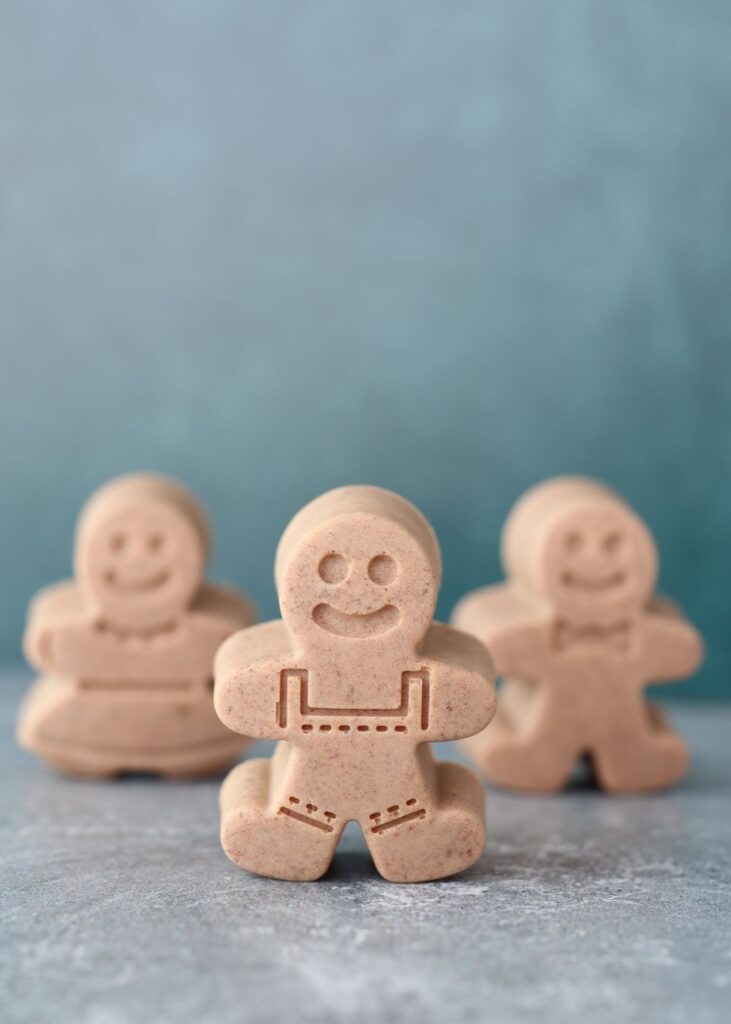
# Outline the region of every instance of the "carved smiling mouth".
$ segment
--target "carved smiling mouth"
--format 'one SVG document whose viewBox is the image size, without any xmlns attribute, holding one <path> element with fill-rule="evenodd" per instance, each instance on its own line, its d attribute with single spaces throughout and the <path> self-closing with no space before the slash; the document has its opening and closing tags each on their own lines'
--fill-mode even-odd
<svg viewBox="0 0 731 1024">
<path fill-rule="evenodd" d="M 350 614 L 344 613 L 327 604 L 318 604 L 312 612 L 312 618 L 316 625 L 333 634 L 344 637 L 369 637 L 381 634 L 395 627 L 399 621 L 400 617 L 399 609 L 392 605 L 385 605 L 373 612 L 360 614 L 356 613 Z"/>
<path fill-rule="evenodd" d="M 109 585 L 121 591 L 131 593 L 143 593 L 157 589 L 165 584 L 169 578 L 169 572 L 166 570 L 162 570 L 151 576 L 140 578 L 131 578 L 121 576 L 113 570 L 109 570 L 105 575 L 106 580 Z"/>
<path fill-rule="evenodd" d="M 599 591 L 616 588 L 624 583 L 625 579 L 625 574 L 619 570 L 607 576 L 595 578 L 581 576 L 574 573 L 568 572 L 563 573 L 561 578 L 564 585 L 571 588 L 590 591 Z"/>
</svg>

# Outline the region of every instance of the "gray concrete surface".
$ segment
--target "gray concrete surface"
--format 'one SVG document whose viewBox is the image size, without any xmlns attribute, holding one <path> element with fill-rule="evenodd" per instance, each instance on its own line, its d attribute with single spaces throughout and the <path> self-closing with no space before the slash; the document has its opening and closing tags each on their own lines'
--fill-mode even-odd
<svg viewBox="0 0 731 1024">
<path fill-rule="evenodd" d="M 489 798 L 489 848 L 480 863 L 462 878 L 412 887 L 388 884 L 374 874 L 358 832 L 347 833 L 330 876 L 316 884 L 292 884 L 251 877 L 226 861 L 217 843 L 217 783 L 167 784 L 137 778 L 110 785 L 60 779 L 15 747 L 11 734 L 17 704 L 28 677 L 15 671 L 0 678 L 1 843 L 0 1018 L 8 1024 L 113 1024 L 169 1022 L 240 1022 L 477 1021 L 644 1022 L 726 1022 L 731 1008 L 730 882 L 731 878 L 731 708 L 679 706 L 673 715 L 693 745 L 695 758 L 691 779 L 673 794 L 612 800 L 580 786 L 560 798 L 523 798 L 494 793 Z"/>
</svg>

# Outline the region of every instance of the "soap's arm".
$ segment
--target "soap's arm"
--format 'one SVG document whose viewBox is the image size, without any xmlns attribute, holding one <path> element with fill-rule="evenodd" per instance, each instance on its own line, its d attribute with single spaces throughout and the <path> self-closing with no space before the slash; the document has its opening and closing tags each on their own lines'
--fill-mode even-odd
<svg viewBox="0 0 731 1024">
<path fill-rule="evenodd" d="M 74 581 L 69 580 L 44 588 L 33 598 L 28 609 L 26 629 L 23 638 L 23 651 L 28 662 L 40 671 L 63 671 L 63 666 L 58 663 L 58 642 L 62 634 L 70 630 L 86 628 L 89 617 L 79 590 Z"/>
<path fill-rule="evenodd" d="M 214 660 L 214 707 L 220 719 L 231 730 L 253 738 L 281 739 L 286 737 L 286 727 L 280 726 L 277 706 L 280 698 L 280 681 L 282 671 L 294 667 L 294 651 L 288 630 L 281 620 L 257 625 L 233 634 L 220 647 Z"/>
<path fill-rule="evenodd" d="M 679 681 L 694 673 L 702 662 L 704 653 L 703 640 L 699 633 L 684 616 L 681 610 L 666 598 L 656 597 L 651 602 L 646 615 L 642 619 L 645 634 L 646 654 L 651 681 L 666 682 Z"/>
<path fill-rule="evenodd" d="M 441 741 L 467 737 L 482 731 L 491 721 L 496 709 L 495 674 L 492 660 L 486 648 L 475 638 L 443 624 L 434 623 L 430 628 L 421 649 L 429 675 L 427 711 L 422 717 L 424 740 Z"/>
<path fill-rule="evenodd" d="M 480 589 L 467 594 L 456 606 L 451 619 L 453 626 L 476 637 L 488 648 L 498 675 L 527 679 L 533 678 L 545 647 L 549 615 L 520 596 L 512 585 L 504 584 Z"/>
</svg>

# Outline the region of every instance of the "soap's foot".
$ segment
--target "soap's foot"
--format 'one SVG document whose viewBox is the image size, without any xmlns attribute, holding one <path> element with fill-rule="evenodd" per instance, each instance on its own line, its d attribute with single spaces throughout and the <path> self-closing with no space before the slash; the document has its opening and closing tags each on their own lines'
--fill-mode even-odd
<svg viewBox="0 0 731 1024">
<path fill-rule="evenodd" d="M 380 814 L 378 820 L 371 818 L 363 825 L 365 836 L 377 870 L 385 879 L 396 882 L 423 882 L 448 876 L 465 870 L 479 858 L 485 846 L 485 793 L 477 778 L 462 766 L 446 763 L 436 764 L 437 800 L 433 803 L 415 802 L 399 806 L 397 812 Z"/>
<path fill-rule="evenodd" d="M 602 788 L 611 793 L 620 794 L 638 793 L 666 788 L 678 783 L 686 774 L 689 763 L 688 751 L 682 739 L 668 727 L 659 727 L 648 733 L 632 733 L 597 748 L 592 755 L 595 773 Z"/>
<path fill-rule="evenodd" d="M 526 735 L 515 729 L 505 713 L 499 711 L 486 731 L 461 742 L 463 746 L 485 774 L 489 781 L 500 787 L 537 793 L 558 791 L 564 788 L 568 782 L 577 758 L 577 751 L 571 746 L 560 746 L 556 736 L 548 733 L 538 735 L 530 734 Z"/>
<path fill-rule="evenodd" d="M 288 797 L 283 804 L 270 804 L 271 759 L 256 759 L 237 766 L 226 778 L 221 791 L 221 842 L 226 855 L 239 866 L 260 875 L 292 881 L 312 881 L 321 877 L 329 868 L 344 823 L 331 811 L 306 804 L 294 797 Z"/>
</svg>

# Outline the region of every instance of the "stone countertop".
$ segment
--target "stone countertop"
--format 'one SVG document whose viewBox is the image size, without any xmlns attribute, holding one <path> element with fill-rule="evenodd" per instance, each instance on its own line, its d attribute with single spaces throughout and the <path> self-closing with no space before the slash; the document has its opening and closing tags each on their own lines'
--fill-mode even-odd
<svg viewBox="0 0 731 1024">
<path fill-rule="evenodd" d="M 493 792 L 488 799 L 488 849 L 476 867 L 457 879 L 411 886 L 388 884 L 374 873 L 358 829 L 349 825 L 329 876 L 317 883 L 287 883 L 250 876 L 227 861 L 218 843 L 217 781 L 172 784 L 137 777 L 109 784 L 59 778 L 13 744 L 15 711 L 30 676 L 18 670 L 5 672 L 0 682 L 0 872 L 0 1017 L 8 1024 L 158 1024 L 253 1024 L 382 1021 L 450 1022 L 455 1021 L 680 1024 L 731 1020 L 731 706 L 675 706 L 671 716 L 693 746 L 694 762 L 690 779 L 673 793 L 612 799 L 579 785 L 563 796 L 536 798 Z"/>
</svg>

